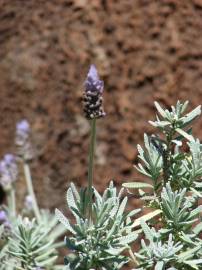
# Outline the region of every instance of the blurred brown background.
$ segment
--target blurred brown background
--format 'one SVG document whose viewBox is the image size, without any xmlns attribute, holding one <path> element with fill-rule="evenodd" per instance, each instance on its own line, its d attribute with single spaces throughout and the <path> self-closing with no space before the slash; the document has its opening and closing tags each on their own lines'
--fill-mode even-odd
<svg viewBox="0 0 202 270">
<path fill-rule="evenodd" d="M 173 104 L 179 99 L 183 100 L 190 99 L 190 108 L 201 103 L 202 89 L 202 0 L 81 0 L 0 0 L 0 156 L 13 150 L 15 123 L 23 118 L 30 120 L 39 156 L 32 164 L 34 183 L 41 207 L 53 208 L 58 207 L 65 208 L 65 191 L 70 181 L 75 181 L 78 186 L 85 185 L 87 177 L 87 161 L 89 130 L 88 121 L 83 117 L 81 100 L 84 80 L 91 62 L 97 65 L 101 78 L 105 81 L 104 105 L 107 117 L 98 121 L 96 163 L 94 182 L 96 187 L 101 191 L 112 178 L 117 183 L 136 179 L 137 175 L 132 165 L 137 161 L 136 144 L 142 142 L 143 132 L 153 132 L 147 121 L 154 118 L 153 100 L 157 100 L 166 106 Z M 202 138 L 202 121 L 198 121 L 194 133 Z M 19 197 L 25 193 L 24 182 L 18 182 Z"/>
</svg>

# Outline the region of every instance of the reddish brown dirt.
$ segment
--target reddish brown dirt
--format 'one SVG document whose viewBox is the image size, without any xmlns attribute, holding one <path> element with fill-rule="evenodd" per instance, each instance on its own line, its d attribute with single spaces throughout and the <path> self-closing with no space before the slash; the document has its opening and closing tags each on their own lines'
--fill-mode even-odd
<svg viewBox="0 0 202 270">
<path fill-rule="evenodd" d="M 31 123 L 38 151 L 38 158 L 32 165 L 35 187 L 41 206 L 52 208 L 65 206 L 64 193 L 70 181 L 74 181 L 80 186 L 86 184 L 89 125 L 82 113 L 81 99 L 84 80 L 90 63 L 95 63 L 105 83 L 105 109 L 108 117 L 98 121 L 96 163 L 94 179 L 95 186 L 101 191 L 112 178 L 117 183 L 134 179 L 137 175 L 132 165 L 137 159 L 136 144 L 142 141 L 143 132 L 153 131 L 147 122 L 154 114 L 153 100 L 157 100 L 166 106 L 175 103 L 177 99 L 190 99 L 191 108 L 201 103 L 202 89 L 202 0 L 125 0 L 121 1 L 109 0 L 76 0 L 72 1 L 62 0 L 0 0 L 0 156 L 13 149 L 15 122 L 26 117 Z M 202 121 L 198 121 L 195 131 L 202 138 Z M 25 190 L 24 185 L 20 184 L 18 194 L 24 194 Z"/>
</svg>

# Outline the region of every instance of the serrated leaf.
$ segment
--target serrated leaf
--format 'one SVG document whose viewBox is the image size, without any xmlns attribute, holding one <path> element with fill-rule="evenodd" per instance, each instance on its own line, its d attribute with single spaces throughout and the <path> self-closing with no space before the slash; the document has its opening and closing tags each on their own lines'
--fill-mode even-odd
<svg viewBox="0 0 202 270">
<path fill-rule="evenodd" d="M 70 224 L 68 220 L 63 214 L 60 210 L 56 209 L 55 210 L 55 214 L 57 218 L 67 229 L 69 231 L 74 234 L 76 233 Z"/>
<path fill-rule="evenodd" d="M 71 210 L 72 207 L 77 209 L 77 208 L 74 197 L 73 193 L 71 188 L 68 188 L 66 195 L 66 198 L 67 204 Z"/>
<path fill-rule="evenodd" d="M 124 212 L 128 199 L 126 196 L 121 203 L 117 213 L 117 216 L 122 216 Z"/>
<path fill-rule="evenodd" d="M 142 229 L 144 232 L 146 238 L 151 242 L 152 242 L 154 237 L 152 232 L 148 225 L 146 223 L 142 218 L 140 221 L 140 222 Z"/>
<path fill-rule="evenodd" d="M 136 240 L 138 236 L 138 234 L 134 232 L 131 232 L 131 233 L 125 236 L 121 236 L 123 237 L 116 239 L 120 242 L 118 243 L 122 245 L 127 245 L 132 242 Z"/>
</svg>

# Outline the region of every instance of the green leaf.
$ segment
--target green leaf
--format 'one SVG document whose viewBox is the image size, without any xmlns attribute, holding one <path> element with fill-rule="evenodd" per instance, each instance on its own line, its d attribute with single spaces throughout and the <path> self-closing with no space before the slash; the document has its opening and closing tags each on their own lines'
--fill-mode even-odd
<svg viewBox="0 0 202 270">
<path fill-rule="evenodd" d="M 192 258 L 195 254 L 197 252 L 201 249 L 201 246 L 199 245 L 195 247 L 187 250 L 186 251 L 179 254 L 178 257 L 178 261 L 181 263 L 188 259 Z"/>
<path fill-rule="evenodd" d="M 201 114 L 201 105 L 200 105 L 197 107 L 189 113 L 182 118 L 183 123 L 183 127 L 187 125 L 198 116 Z"/>
<path fill-rule="evenodd" d="M 163 212 L 161 211 L 163 210 L 158 209 L 154 211 L 144 215 L 141 217 L 135 220 L 135 221 L 132 226 L 134 228 L 140 226 L 141 220 L 147 221 L 153 218 Z"/>
<path fill-rule="evenodd" d="M 150 184 L 142 182 L 131 182 L 127 183 L 123 183 L 122 186 L 126 188 L 136 189 L 143 188 L 152 188 L 154 187 Z"/>
<path fill-rule="evenodd" d="M 194 140 L 193 136 L 191 135 L 179 128 L 177 128 L 176 131 L 181 135 L 188 140 L 188 141 L 193 142 Z"/>
<path fill-rule="evenodd" d="M 119 242 L 119 244 L 123 245 L 127 245 L 132 242 L 136 240 L 138 236 L 138 234 L 134 232 L 131 232 L 131 233 L 125 236 L 123 236 L 117 239 Z"/>
<path fill-rule="evenodd" d="M 165 112 L 162 108 L 159 103 L 155 101 L 154 104 L 156 108 L 159 113 L 163 118 L 167 118 L 167 116 Z"/>
<path fill-rule="evenodd" d="M 200 222 L 200 223 L 196 225 L 193 229 L 193 231 L 197 236 L 202 230 L 202 222 Z"/>
<path fill-rule="evenodd" d="M 155 267 L 155 270 L 163 270 L 164 268 L 164 262 L 163 261 L 159 261 L 159 263 L 158 261 Z"/>
<path fill-rule="evenodd" d="M 124 212 L 128 199 L 126 196 L 121 203 L 119 208 L 118 211 L 117 216 L 122 216 Z"/>
<path fill-rule="evenodd" d="M 142 228 L 144 232 L 146 238 L 151 242 L 153 241 L 154 236 L 151 229 L 149 227 L 143 219 L 141 219 L 140 222 Z"/>
<path fill-rule="evenodd" d="M 63 215 L 61 211 L 57 209 L 55 209 L 55 214 L 57 218 L 67 229 L 69 231 L 74 234 L 76 233 L 70 224 L 67 218 Z"/>
<path fill-rule="evenodd" d="M 195 269 L 199 269 L 197 265 L 200 264 L 201 267 L 202 265 L 202 259 L 197 259 L 193 260 L 188 260 L 184 261 L 184 263 L 189 265 Z"/>
</svg>

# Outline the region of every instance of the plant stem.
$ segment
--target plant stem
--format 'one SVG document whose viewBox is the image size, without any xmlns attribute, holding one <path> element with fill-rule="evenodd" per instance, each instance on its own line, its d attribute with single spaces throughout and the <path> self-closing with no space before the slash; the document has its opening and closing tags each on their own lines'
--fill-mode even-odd
<svg viewBox="0 0 202 270">
<path fill-rule="evenodd" d="M 32 182 L 30 170 L 28 163 L 25 162 L 23 165 L 24 169 L 24 173 L 27 186 L 28 192 L 32 199 L 33 207 L 33 208 L 37 221 L 40 222 L 41 218 L 40 212 L 39 209 L 36 198 L 33 187 Z"/>
<path fill-rule="evenodd" d="M 131 248 L 129 246 L 128 252 L 129 250 L 129 254 L 132 260 L 137 267 L 138 263 L 133 253 Z"/>
<path fill-rule="evenodd" d="M 94 156 L 95 149 L 96 133 L 96 120 L 94 117 L 91 121 L 90 119 L 91 128 L 90 143 L 89 155 L 88 172 L 88 183 L 87 196 L 88 200 L 87 205 L 88 203 L 88 208 L 87 206 L 89 216 L 89 220 L 91 220 L 92 216 L 92 199 L 93 193 L 92 195 L 93 178 L 93 174 Z"/>
<path fill-rule="evenodd" d="M 163 164 L 164 180 L 164 185 L 168 182 L 170 175 L 169 169 L 171 164 L 170 165 L 172 152 L 171 147 L 171 142 L 175 131 L 173 130 L 175 129 L 171 130 L 169 134 L 168 133 L 166 137 L 167 143 L 167 149 L 164 151 L 163 156 Z"/>
<path fill-rule="evenodd" d="M 11 215 L 14 217 L 16 214 L 16 210 L 15 195 L 15 191 L 13 187 L 11 187 L 11 188 L 8 192 L 7 198 L 8 200 L 8 205 L 11 212 Z"/>
</svg>

